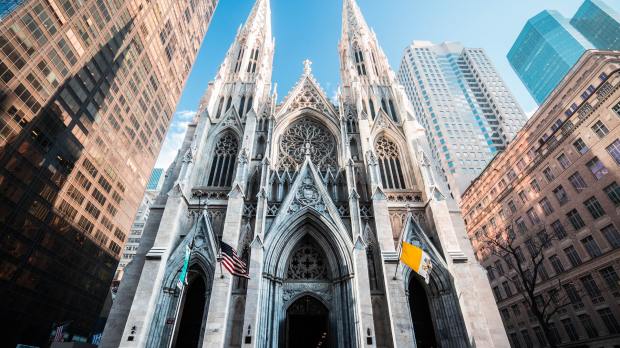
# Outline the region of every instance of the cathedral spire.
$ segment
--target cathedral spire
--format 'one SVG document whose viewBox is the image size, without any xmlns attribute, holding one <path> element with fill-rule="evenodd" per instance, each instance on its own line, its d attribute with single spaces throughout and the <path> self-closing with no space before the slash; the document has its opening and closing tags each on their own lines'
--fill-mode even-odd
<svg viewBox="0 0 620 348">
<path fill-rule="evenodd" d="M 343 0 L 342 25 L 342 31 L 343 39 L 347 34 L 347 36 L 353 33 L 358 33 L 365 32 L 369 34 L 370 30 L 355 0 Z"/>
<path fill-rule="evenodd" d="M 254 5 L 245 23 L 238 30 L 235 40 L 231 45 L 227 53 L 226 57 L 219 70 L 218 77 L 229 80 L 238 78 L 245 81 L 250 80 L 258 76 L 269 79 L 271 78 L 271 64 L 273 56 L 273 40 L 272 36 L 270 0 L 256 0 Z"/>
</svg>

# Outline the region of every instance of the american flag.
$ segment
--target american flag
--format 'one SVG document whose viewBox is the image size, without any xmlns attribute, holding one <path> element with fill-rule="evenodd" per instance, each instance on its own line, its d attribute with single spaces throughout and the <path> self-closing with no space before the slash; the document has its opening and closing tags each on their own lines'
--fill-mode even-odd
<svg viewBox="0 0 620 348">
<path fill-rule="evenodd" d="M 222 264 L 232 275 L 241 277 L 249 279 L 248 272 L 246 264 L 237 254 L 234 248 L 221 240 L 220 245 L 221 252 L 220 259 Z"/>
<path fill-rule="evenodd" d="M 64 324 L 56 327 L 56 330 L 54 338 L 54 342 L 64 342 Z"/>
</svg>

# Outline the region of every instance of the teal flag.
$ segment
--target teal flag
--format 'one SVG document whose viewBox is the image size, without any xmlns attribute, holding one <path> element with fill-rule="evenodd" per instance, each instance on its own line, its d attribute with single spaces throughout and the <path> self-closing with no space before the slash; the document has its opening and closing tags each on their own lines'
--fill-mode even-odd
<svg viewBox="0 0 620 348">
<path fill-rule="evenodd" d="M 185 252 L 184 261 L 179 278 L 179 285 L 187 285 L 187 276 L 189 263 L 190 255 L 190 251 L 191 253 L 190 247 L 186 245 L 185 248 Z"/>
</svg>

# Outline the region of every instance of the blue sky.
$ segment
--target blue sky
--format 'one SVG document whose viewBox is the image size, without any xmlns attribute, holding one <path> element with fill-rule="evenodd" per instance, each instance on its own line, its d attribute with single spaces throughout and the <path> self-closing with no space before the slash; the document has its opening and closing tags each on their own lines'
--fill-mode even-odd
<svg viewBox="0 0 620 348">
<path fill-rule="evenodd" d="M 375 31 L 393 69 L 397 71 L 403 50 L 412 40 L 443 41 L 461 41 L 465 46 L 484 48 L 508 86 L 514 94 L 526 113 L 530 114 L 537 108 L 535 103 L 508 64 L 506 54 L 528 18 L 545 9 L 554 9 L 571 18 L 584 0 L 357 0 L 368 23 Z M 339 65 L 337 48 L 341 29 L 341 0 L 271 0 L 273 34 L 276 41 L 273 74 L 273 81 L 277 83 L 280 101 L 295 84 L 302 72 L 302 61 L 307 58 L 313 61 L 313 73 L 330 98 L 335 95 L 339 82 Z M 212 21 L 178 106 L 176 114 L 156 166 L 165 167 L 171 163 L 182 140 L 186 125 L 191 119 L 201 97 L 215 73 L 234 37 L 238 28 L 245 20 L 255 0 L 220 0 Z M 620 9 L 620 0 L 605 0 L 613 8 Z"/>
</svg>

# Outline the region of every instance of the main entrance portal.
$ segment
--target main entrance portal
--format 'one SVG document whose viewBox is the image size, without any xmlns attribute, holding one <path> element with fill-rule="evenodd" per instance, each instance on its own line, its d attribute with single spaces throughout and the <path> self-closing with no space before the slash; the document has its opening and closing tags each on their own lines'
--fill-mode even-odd
<svg viewBox="0 0 620 348">
<path fill-rule="evenodd" d="M 327 308 L 318 300 L 311 296 L 306 295 L 295 301 L 287 310 L 286 327 L 286 336 L 287 348 L 320 348 L 330 347 L 329 340 L 329 313 Z"/>
</svg>

